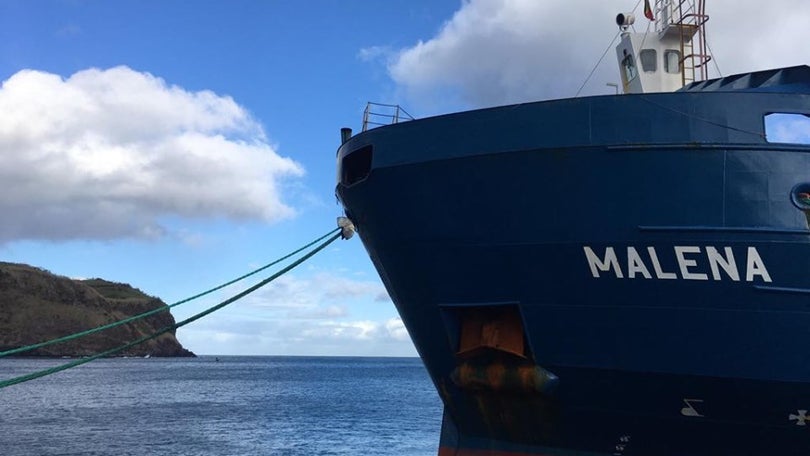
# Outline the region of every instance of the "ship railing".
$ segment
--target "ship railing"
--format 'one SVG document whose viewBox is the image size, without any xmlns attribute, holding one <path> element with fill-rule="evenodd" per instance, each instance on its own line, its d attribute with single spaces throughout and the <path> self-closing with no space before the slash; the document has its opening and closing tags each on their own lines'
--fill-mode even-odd
<svg viewBox="0 0 810 456">
<path fill-rule="evenodd" d="M 404 110 L 401 106 L 397 105 L 368 102 L 364 111 L 363 120 L 362 131 L 367 131 L 368 129 L 380 126 L 395 124 L 403 121 L 414 120 L 412 116 Z"/>
</svg>

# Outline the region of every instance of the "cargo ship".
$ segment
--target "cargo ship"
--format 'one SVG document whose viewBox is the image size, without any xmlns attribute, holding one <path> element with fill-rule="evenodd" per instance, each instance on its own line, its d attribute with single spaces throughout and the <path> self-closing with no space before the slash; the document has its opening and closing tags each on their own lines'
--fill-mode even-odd
<svg viewBox="0 0 810 456">
<path fill-rule="evenodd" d="M 707 18 L 702 1 L 658 1 L 646 8 L 655 30 L 645 35 L 630 32 L 633 14 L 619 14 L 615 20 L 622 31 L 616 51 L 624 93 L 526 103 L 405 121 L 398 110 L 394 122 L 372 128 L 368 118 L 359 134 L 344 129 L 337 155 L 338 177 L 336 192 L 398 310 L 445 406 L 438 455 L 718 456 L 723 455 L 805 456 L 810 453 L 810 150 L 810 66 L 797 66 L 708 79 L 704 28 Z"/>
</svg>

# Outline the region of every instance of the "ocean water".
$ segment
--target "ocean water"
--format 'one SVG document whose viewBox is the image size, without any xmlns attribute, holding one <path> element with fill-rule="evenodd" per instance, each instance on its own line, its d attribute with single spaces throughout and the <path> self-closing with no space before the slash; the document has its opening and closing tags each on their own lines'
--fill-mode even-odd
<svg viewBox="0 0 810 456">
<path fill-rule="evenodd" d="M 419 358 L 227 357 L 202 357 L 198 358 L 103 359 L 47 377 L 0 390 L 0 454 L 4 456 L 53 455 L 436 455 L 441 421 L 441 403 Z M 0 378 L 4 379 L 57 364 L 64 360 L 0 359 Z"/>
</svg>

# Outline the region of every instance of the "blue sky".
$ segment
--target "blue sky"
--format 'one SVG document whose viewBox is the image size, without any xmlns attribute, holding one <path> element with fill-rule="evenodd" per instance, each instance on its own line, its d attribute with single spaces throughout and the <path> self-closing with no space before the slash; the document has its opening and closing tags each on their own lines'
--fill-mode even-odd
<svg viewBox="0 0 810 456">
<path fill-rule="evenodd" d="M 164 1 L 0 1 L 0 174 L 6 190 L 0 196 L 0 260 L 32 264 L 72 278 L 98 277 L 129 283 L 170 303 L 226 281 L 274 259 L 332 229 L 341 211 L 334 198 L 335 156 L 341 126 L 358 130 L 366 101 L 401 104 L 415 117 L 504 103 L 573 96 L 616 33 L 614 14 L 637 7 L 637 1 L 536 0 L 458 0 Z M 277 284 L 177 332 L 182 344 L 199 354 L 408 355 L 416 354 L 358 238 L 335 244 Z M 810 4 L 799 0 L 773 1 L 767 7 L 720 0 L 708 3 L 710 45 L 715 55 L 714 75 L 809 63 Z M 582 91 L 583 95 L 612 92 L 606 83 L 618 81 L 612 49 Z M 181 320 L 241 290 L 237 287 L 172 311 Z"/>
</svg>

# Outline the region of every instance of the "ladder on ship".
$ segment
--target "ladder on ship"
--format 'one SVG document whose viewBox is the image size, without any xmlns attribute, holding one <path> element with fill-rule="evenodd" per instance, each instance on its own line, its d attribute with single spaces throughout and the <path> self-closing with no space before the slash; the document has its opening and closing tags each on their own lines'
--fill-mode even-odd
<svg viewBox="0 0 810 456">
<path fill-rule="evenodd" d="M 710 17 L 705 13 L 705 0 L 656 0 L 654 9 L 656 13 L 662 15 L 661 20 L 657 22 L 658 32 L 663 35 L 674 32 L 678 34 L 680 43 L 680 56 L 681 82 L 684 87 L 693 82 L 708 79 L 708 68 L 707 63 L 712 59 L 708 51 L 704 25 Z"/>
<path fill-rule="evenodd" d="M 682 81 L 684 86 L 697 80 L 708 80 L 708 68 L 706 64 L 712 59 L 707 50 L 704 25 L 709 18 L 705 13 L 705 4 L 703 0 L 680 0 L 678 6 L 681 28 Z M 686 28 L 694 29 L 691 38 L 687 38 Z"/>
</svg>

